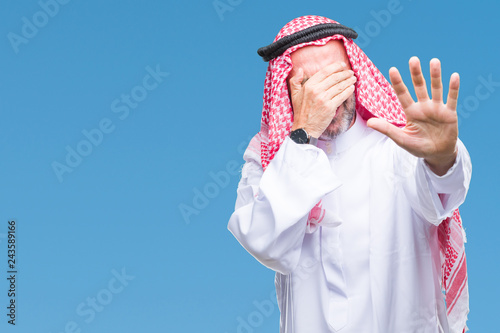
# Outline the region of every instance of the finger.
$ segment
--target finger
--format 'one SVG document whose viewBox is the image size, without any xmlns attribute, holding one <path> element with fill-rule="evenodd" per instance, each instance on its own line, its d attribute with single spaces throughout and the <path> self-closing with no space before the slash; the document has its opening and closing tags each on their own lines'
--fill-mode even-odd
<svg viewBox="0 0 500 333">
<path fill-rule="evenodd" d="M 417 57 L 412 57 L 409 62 L 410 71 L 416 95 L 418 101 L 427 101 L 429 98 L 428 94 L 425 80 L 421 70 L 420 61 Z"/>
<path fill-rule="evenodd" d="M 293 95 L 302 88 L 302 82 L 304 78 L 304 72 L 302 68 L 299 68 L 299 69 L 295 75 L 291 77 L 289 81 L 290 89 L 290 93 Z"/>
<path fill-rule="evenodd" d="M 343 103 L 354 93 L 355 89 L 354 85 L 350 85 L 347 87 L 342 91 L 331 99 L 332 110 L 336 111 L 339 106 Z"/>
<path fill-rule="evenodd" d="M 443 98 L 443 90 L 441 74 L 441 64 L 439 60 L 440 59 L 435 58 L 430 61 L 431 88 L 432 98 L 433 101 L 438 102 L 442 102 Z"/>
<path fill-rule="evenodd" d="M 413 99 L 407 88 L 404 83 L 398 70 L 393 66 L 389 71 L 390 80 L 397 96 L 402 105 L 403 109 L 405 109 L 414 103 Z"/>
<path fill-rule="evenodd" d="M 309 80 L 311 84 L 315 84 L 320 82 L 324 80 L 332 74 L 347 70 L 347 65 L 343 62 L 336 62 L 334 63 L 329 65 L 323 68 L 313 75 L 311 77 Z"/>
<path fill-rule="evenodd" d="M 449 90 L 447 100 L 447 108 L 453 111 L 456 111 L 459 92 L 460 82 L 460 78 L 458 73 L 453 73 L 450 78 Z"/>
<path fill-rule="evenodd" d="M 318 83 L 318 87 L 320 87 L 326 91 L 327 90 L 343 81 L 353 78 L 354 78 L 354 72 L 351 70 L 347 70 L 347 69 L 336 73 L 334 73 L 327 77 L 322 81 Z"/>
<path fill-rule="evenodd" d="M 404 148 L 405 136 L 403 130 L 392 124 L 383 119 L 378 118 L 374 118 L 370 118 L 367 122 L 367 126 L 375 130 L 376 130 L 392 139 L 395 143 Z"/>
<path fill-rule="evenodd" d="M 351 76 L 347 78 L 333 85 L 332 85 L 326 90 L 325 94 L 325 99 L 330 100 L 328 99 L 332 99 L 350 86 L 355 84 L 356 82 L 356 78 L 355 76 Z"/>
</svg>

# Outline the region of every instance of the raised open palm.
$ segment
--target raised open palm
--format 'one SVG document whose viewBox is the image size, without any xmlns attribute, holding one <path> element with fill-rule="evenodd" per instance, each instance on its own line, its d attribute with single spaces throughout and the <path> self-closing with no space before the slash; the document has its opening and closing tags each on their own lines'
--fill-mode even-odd
<svg viewBox="0 0 500 333">
<path fill-rule="evenodd" d="M 429 97 L 425 81 L 418 57 L 412 57 L 409 62 L 411 76 L 417 98 L 416 103 L 404 83 L 398 70 L 393 67 L 389 72 L 391 82 L 407 118 L 407 123 L 403 128 L 399 128 L 382 119 L 376 118 L 369 119 L 368 126 L 388 136 L 397 144 L 415 156 L 424 158 L 434 172 L 439 175 L 444 174 L 454 163 L 456 156 L 456 146 L 458 135 L 458 122 L 456 110 L 460 82 L 459 75 L 455 72 L 450 79 L 448 96 L 445 104 L 443 100 L 443 87 L 441 77 L 441 65 L 438 59 L 432 59 L 430 63 L 431 87 L 432 98 Z"/>
</svg>

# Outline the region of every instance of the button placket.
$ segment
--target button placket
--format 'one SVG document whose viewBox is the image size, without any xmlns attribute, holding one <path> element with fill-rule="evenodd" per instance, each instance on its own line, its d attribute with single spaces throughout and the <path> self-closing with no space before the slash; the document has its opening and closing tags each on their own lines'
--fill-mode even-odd
<svg viewBox="0 0 500 333">
<path fill-rule="evenodd" d="M 328 323 L 331 328 L 337 332 L 346 326 L 348 321 L 348 313 L 349 307 L 344 273 L 342 267 L 343 257 L 340 245 L 340 240 L 341 225 L 330 228 L 321 227 L 322 251 L 321 255 L 323 267 L 329 291 L 329 296 Z M 330 198 L 335 201 L 335 198 Z M 339 206 L 335 205 L 336 209 Z"/>
</svg>

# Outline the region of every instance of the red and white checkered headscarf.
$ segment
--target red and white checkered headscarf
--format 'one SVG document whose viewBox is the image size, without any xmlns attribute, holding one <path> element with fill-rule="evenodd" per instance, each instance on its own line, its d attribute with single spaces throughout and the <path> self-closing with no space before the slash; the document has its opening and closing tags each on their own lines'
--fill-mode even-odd
<svg viewBox="0 0 500 333">
<path fill-rule="evenodd" d="M 365 120 L 374 117 L 382 118 L 395 125 L 403 127 L 406 123 L 406 118 L 401 105 L 392 87 L 363 51 L 350 39 L 338 34 L 321 39 L 292 46 L 281 55 L 271 60 L 268 67 L 265 80 L 263 108 L 260 132 L 250 144 L 249 148 L 260 155 L 264 171 L 273 158 L 284 140 L 290 133 L 293 121 L 293 114 L 286 80 L 292 68 L 291 53 L 302 47 L 310 45 L 323 45 L 332 40 L 342 40 L 344 44 L 352 69 L 357 79 L 355 86 L 356 110 Z M 439 237 L 441 253 L 442 271 L 442 287 L 446 293 L 447 314 L 451 332 L 465 332 L 468 309 L 468 293 L 466 263 L 464 247 L 465 234 L 462 228 L 461 218 L 457 209 L 451 218 L 444 220 L 439 227 Z M 304 16 L 293 20 L 284 26 L 277 35 L 274 41 L 319 24 L 334 23 L 338 22 L 319 16 Z M 259 148 L 256 143 L 261 143 Z"/>
</svg>

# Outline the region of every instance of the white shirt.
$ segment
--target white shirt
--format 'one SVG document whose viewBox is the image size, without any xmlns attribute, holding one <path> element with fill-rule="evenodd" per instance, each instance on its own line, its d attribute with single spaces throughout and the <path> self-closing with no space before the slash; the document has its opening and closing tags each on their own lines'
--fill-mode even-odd
<svg viewBox="0 0 500 333">
<path fill-rule="evenodd" d="M 440 257 L 437 226 L 465 200 L 471 176 L 470 158 L 463 144 L 458 140 L 458 155 L 454 166 L 442 177 L 435 175 L 421 158 L 415 157 L 398 146 L 389 138 L 367 127 L 365 121 L 358 115 L 354 125 L 346 132 L 329 143 L 319 141 L 318 146 L 296 144 L 287 137 L 264 173 L 258 155 L 247 149 L 234 212 L 227 227 L 246 250 L 260 262 L 276 272 L 275 282 L 281 315 L 281 332 L 306 333 L 337 332 L 354 333 L 426 333 L 449 332 L 445 304 L 440 285 L 441 277 Z M 321 200 L 327 215 L 314 232 L 307 225 L 309 211 Z"/>
</svg>

